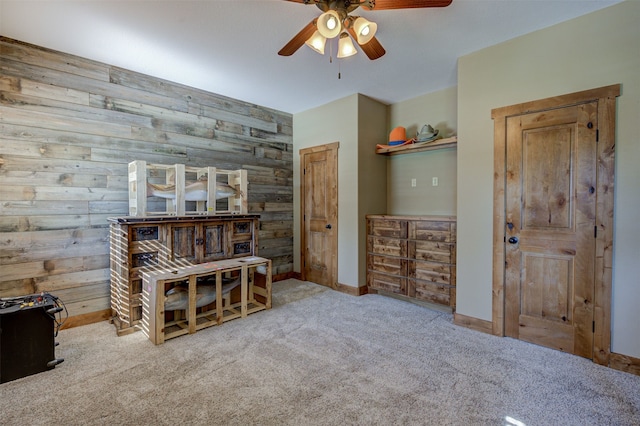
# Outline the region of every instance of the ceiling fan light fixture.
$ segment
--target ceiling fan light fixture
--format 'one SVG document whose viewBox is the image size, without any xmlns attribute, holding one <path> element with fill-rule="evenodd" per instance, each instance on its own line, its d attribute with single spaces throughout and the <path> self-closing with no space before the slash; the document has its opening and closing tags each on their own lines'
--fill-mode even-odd
<svg viewBox="0 0 640 426">
<path fill-rule="evenodd" d="M 334 10 L 329 10 L 324 13 L 318 18 L 317 25 L 318 30 L 321 35 L 326 38 L 333 38 L 339 35 L 342 31 L 342 25 L 339 14 Z"/>
<path fill-rule="evenodd" d="M 316 30 L 312 36 L 304 43 L 308 46 L 315 51 L 323 55 L 325 47 L 326 42 L 326 38 L 320 34 L 320 32 Z"/>
<path fill-rule="evenodd" d="M 338 49 L 337 58 L 344 58 L 349 57 L 355 55 L 357 51 L 351 39 L 347 33 L 342 33 L 339 40 L 338 45 Z"/>
<path fill-rule="evenodd" d="M 358 44 L 362 45 L 368 43 L 375 35 L 377 31 L 377 24 L 366 19 L 362 17 L 357 17 L 353 23 L 353 28 L 356 35 Z"/>
</svg>

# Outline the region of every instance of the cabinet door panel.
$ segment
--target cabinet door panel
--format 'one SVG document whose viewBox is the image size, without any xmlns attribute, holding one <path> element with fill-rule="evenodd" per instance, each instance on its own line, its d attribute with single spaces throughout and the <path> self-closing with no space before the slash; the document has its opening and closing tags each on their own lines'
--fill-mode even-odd
<svg viewBox="0 0 640 426">
<path fill-rule="evenodd" d="M 193 225 L 187 226 L 171 226 L 172 259 L 174 261 L 185 260 L 191 262 L 196 262 L 196 227 Z"/>
<path fill-rule="evenodd" d="M 221 259 L 226 257 L 225 249 L 226 245 L 225 239 L 224 224 L 222 223 L 203 224 L 204 247 L 203 260 L 205 262 L 217 259 Z"/>
</svg>

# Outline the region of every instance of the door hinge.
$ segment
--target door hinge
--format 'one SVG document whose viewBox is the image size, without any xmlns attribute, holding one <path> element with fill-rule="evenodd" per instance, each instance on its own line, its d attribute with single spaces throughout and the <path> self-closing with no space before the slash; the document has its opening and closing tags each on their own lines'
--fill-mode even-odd
<svg viewBox="0 0 640 426">
<path fill-rule="evenodd" d="M 303 175 L 306 175 L 306 168 L 303 168 Z"/>
<path fill-rule="evenodd" d="M 596 129 L 596 142 L 599 142 L 599 129 Z"/>
<path fill-rule="evenodd" d="M 592 332 L 595 333 L 595 321 L 593 321 L 592 324 Z"/>
<path fill-rule="evenodd" d="M 594 238 L 597 238 L 597 226 L 594 226 Z"/>
</svg>

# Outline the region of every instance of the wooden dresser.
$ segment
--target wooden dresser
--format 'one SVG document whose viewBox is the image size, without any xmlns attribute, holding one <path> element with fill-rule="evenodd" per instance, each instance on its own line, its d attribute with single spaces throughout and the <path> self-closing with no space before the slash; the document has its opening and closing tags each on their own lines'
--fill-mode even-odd
<svg viewBox="0 0 640 426">
<path fill-rule="evenodd" d="M 452 216 L 409 216 L 367 215 L 367 282 L 370 292 L 390 293 L 431 303 L 446 306 L 455 312 L 456 290 L 456 218 Z"/>
<path fill-rule="evenodd" d="M 194 216 L 128 217 L 110 218 L 110 252 L 111 306 L 114 324 L 119 335 L 138 330 L 142 318 L 142 272 L 161 271 L 177 266 L 188 266 L 211 261 L 257 255 L 259 215 L 242 215 Z"/>
</svg>

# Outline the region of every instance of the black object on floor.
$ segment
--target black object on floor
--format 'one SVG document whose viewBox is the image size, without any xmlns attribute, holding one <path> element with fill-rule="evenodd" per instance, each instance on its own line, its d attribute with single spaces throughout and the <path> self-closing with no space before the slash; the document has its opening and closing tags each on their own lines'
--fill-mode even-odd
<svg viewBox="0 0 640 426">
<path fill-rule="evenodd" d="M 55 333 L 54 329 L 55 315 L 60 310 L 56 298 L 48 294 L 39 294 L 7 299 L 0 299 L 0 384 L 51 369 L 64 360 L 55 358 Z"/>
</svg>

